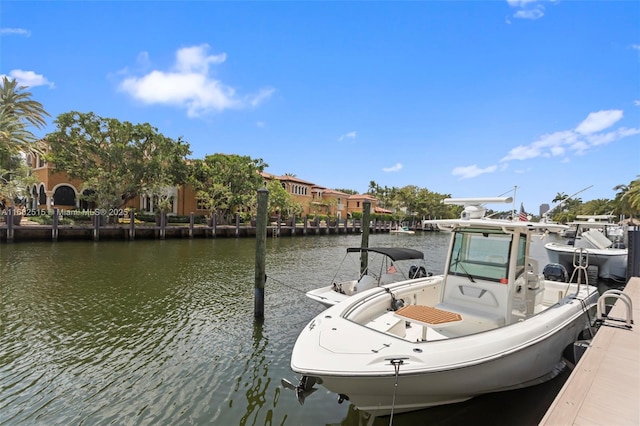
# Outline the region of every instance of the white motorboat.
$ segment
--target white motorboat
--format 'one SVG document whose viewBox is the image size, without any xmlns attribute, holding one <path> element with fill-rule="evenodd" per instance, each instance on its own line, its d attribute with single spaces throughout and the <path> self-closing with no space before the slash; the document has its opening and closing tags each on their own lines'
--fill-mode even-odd
<svg viewBox="0 0 640 426">
<path fill-rule="evenodd" d="M 332 284 L 306 292 L 306 296 L 328 307 L 336 304 L 360 292 L 382 285 L 404 280 L 424 277 L 428 274 L 424 260 L 424 253 L 415 249 L 396 247 L 379 247 L 367 248 L 356 247 L 347 248 L 347 252 L 341 264 L 338 268 L 332 280 Z"/>
<path fill-rule="evenodd" d="M 449 199 L 445 203 L 466 205 L 461 219 L 433 221 L 451 233 L 451 241 L 444 274 L 397 282 L 361 292 L 329 308 L 311 320 L 299 334 L 291 355 L 291 369 L 301 377 L 297 385 L 283 379 L 283 386 L 296 389 L 300 402 L 320 385 L 337 394 L 339 403 L 347 399 L 359 409 L 377 416 L 403 412 L 463 401 L 482 394 L 531 386 L 553 378 L 564 368 L 563 351 L 573 345 L 590 326 L 590 311 L 595 310 L 598 297 L 597 288 L 587 284 L 545 280 L 539 272 L 537 261 L 530 257 L 529 250 L 533 235 L 551 224 L 485 219 L 483 204 L 490 202 L 511 202 L 509 198 Z"/>
<path fill-rule="evenodd" d="M 408 235 L 415 234 L 415 231 L 411 230 L 410 230 L 408 226 L 399 226 L 395 228 L 390 230 L 390 233 L 395 234 L 406 234 Z"/>
<path fill-rule="evenodd" d="M 594 216 L 578 216 L 577 218 L 582 220 L 572 222 L 569 231 L 572 238 L 565 243 L 551 242 L 544 245 L 550 262 L 562 265 L 572 276 L 576 277 L 576 266 L 581 265 L 586 267 L 588 276 L 592 282 L 596 279 L 620 281 L 626 282 L 628 255 L 628 250 L 622 240 L 623 234 L 617 224 L 608 221 L 613 217 L 609 215 L 598 215 Z"/>
</svg>

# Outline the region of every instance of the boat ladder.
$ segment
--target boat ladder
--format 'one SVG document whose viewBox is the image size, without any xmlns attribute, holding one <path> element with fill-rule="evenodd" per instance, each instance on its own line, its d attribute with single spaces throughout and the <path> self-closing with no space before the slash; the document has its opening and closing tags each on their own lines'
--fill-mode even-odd
<svg viewBox="0 0 640 426">
<path fill-rule="evenodd" d="M 604 322 L 608 320 L 625 323 L 623 327 L 627 329 L 631 329 L 633 324 L 632 306 L 632 302 L 631 298 L 620 290 L 614 289 L 606 290 L 598 299 L 597 304 L 597 310 L 596 323 L 600 325 L 611 325 Z M 625 304 L 626 310 L 626 318 L 617 318 L 608 316 L 606 310 L 605 301 L 610 298 L 620 299 Z"/>
</svg>

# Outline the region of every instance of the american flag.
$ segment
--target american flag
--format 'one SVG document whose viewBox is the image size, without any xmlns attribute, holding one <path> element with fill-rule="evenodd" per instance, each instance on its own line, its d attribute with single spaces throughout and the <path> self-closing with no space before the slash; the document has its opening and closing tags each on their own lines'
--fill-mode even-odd
<svg viewBox="0 0 640 426">
<path fill-rule="evenodd" d="M 519 221 L 528 221 L 527 213 L 525 211 L 523 205 L 523 203 L 521 203 L 521 205 L 519 217 Z"/>
</svg>

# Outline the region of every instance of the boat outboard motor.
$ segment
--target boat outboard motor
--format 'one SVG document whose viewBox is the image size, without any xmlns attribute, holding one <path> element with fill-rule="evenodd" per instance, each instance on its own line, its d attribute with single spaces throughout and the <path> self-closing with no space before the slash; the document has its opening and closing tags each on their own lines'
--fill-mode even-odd
<svg viewBox="0 0 640 426">
<path fill-rule="evenodd" d="M 563 265 L 555 263 L 545 265 L 543 272 L 544 278 L 547 280 L 563 282 L 568 282 L 569 280 L 568 273 L 566 269 Z"/>
<path fill-rule="evenodd" d="M 412 265 L 409 270 L 409 278 L 411 279 L 427 277 L 428 275 L 425 268 L 422 266 L 419 267 L 415 265 Z"/>
</svg>

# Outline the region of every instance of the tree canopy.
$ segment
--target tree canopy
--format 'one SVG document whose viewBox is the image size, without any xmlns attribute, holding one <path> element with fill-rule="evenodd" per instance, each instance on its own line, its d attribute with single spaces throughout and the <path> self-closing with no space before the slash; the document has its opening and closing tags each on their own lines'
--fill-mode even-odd
<svg viewBox="0 0 640 426">
<path fill-rule="evenodd" d="M 180 184 L 186 181 L 187 175 L 186 156 L 190 154 L 189 145 L 180 139 L 174 140 L 161 134 L 148 123 L 136 124 L 111 118 L 103 118 L 92 113 L 71 112 L 60 114 L 56 120 L 57 130 L 47 135 L 46 140 L 50 148 L 47 159 L 54 162 L 57 170 L 66 172 L 70 177 L 84 181 L 83 193 L 86 200 L 95 202 L 98 208 L 119 208 L 125 206 L 126 202 L 146 191 L 155 191 L 160 187 Z"/>
<path fill-rule="evenodd" d="M 229 223 L 236 213 L 254 211 L 257 201 L 256 196 L 257 190 L 263 186 L 264 179 L 261 174 L 268 165 L 264 163 L 262 159 L 253 159 L 248 156 L 218 154 L 206 155 L 202 160 L 198 159 L 193 161 L 191 177 L 191 182 L 197 192 L 197 197 L 207 208 L 212 213 L 217 213 L 223 223 Z"/>
<path fill-rule="evenodd" d="M 30 127 L 41 128 L 46 124 L 45 117 L 49 116 L 42 105 L 31 98 L 32 94 L 26 91 L 27 87 L 18 85 L 16 80 L 11 80 L 4 76 L 0 88 L 0 202 L 2 206 L 13 203 L 26 195 L 29 184 L 33 183 L 29 175 L 30 171 L 24 160 L 24 153 L 39 151 L 36 136 L 31 132 Z"/>
<path fill-rule="evenodd" d="M 269 181 L 268 180 L 266 188 L 269 192 L 269 212 L 277 212 L 281 213 L 283 217 L 288 218 L 294 215 L 299 215 L 303 210 L 302 206 L 296 202 L 292 194 L 291 194 L 285 190 L 280 182 L 276 179 L 273 179 Z"/>
<path fill-rule="evenodd" d="M 460 211 L 459 206 L 442 205 L 442 200 L 451 196 L 448 194 L 441 194 L 422 188 L 413 185 L 409 185 L 401 188 L 391 187 L 381 187 L 374 181 L 370 181 L 369 188 L 367 193 L 372 196 L 381 201 L 382 207 L 396 211 L 396 219 L 401 220 L 408 216 L 420 218 L 452 218 L 459 217 Z"/>
</svg>

